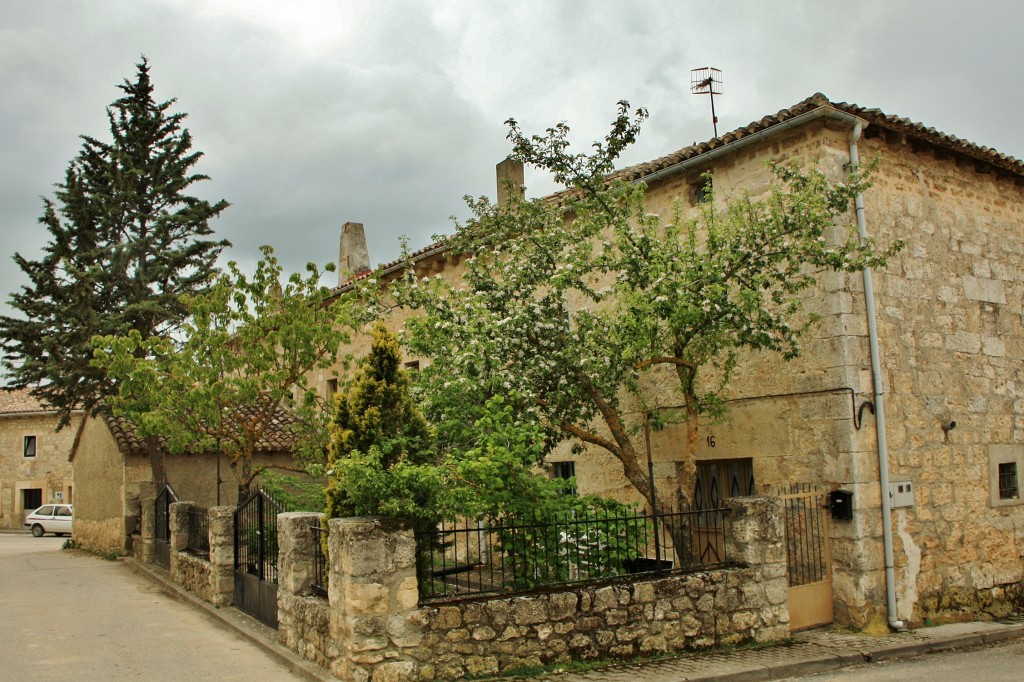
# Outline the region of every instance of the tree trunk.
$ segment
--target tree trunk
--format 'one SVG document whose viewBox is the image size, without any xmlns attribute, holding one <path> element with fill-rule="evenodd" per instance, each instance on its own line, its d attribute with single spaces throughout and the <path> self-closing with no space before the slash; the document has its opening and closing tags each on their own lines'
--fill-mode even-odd
<svg viewBox="0 0 1024 682">
<path fill-rule="evenodd" d="M 164 448 L 160 445 L 158 437 L 152 436 L 147 436 L 144 440 L 144 445 L 150 464 L 154 495 L 158 495 L 161 490 L 168 484 L 165 467 L 165 455 Z"/>
</svg>

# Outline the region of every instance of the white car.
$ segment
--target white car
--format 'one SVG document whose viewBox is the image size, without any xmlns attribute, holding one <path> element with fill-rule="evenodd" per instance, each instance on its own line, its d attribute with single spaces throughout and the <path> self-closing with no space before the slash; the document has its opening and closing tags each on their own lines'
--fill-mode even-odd
<svg viewBox="0 0 1024 682">
<path fill-rule="evenodd" d="M 33 536 L 40 537 L 47 533 L 53 533 L 58 536 L 72 533 L 72 521 L 73 509 L 72 505 L 62 504 L 51 504 L 40 507 L 28 515 L 23 525 L 30 528 Z"/>
</svg>

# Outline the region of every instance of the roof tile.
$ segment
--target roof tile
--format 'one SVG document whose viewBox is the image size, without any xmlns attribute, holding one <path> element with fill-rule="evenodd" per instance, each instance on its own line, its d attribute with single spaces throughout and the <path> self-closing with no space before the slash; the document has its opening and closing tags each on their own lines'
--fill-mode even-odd
<svg viewBox="0 0 1024 682">
<path fill-rule="evenodd" d="M 0 415 L 35 413 L 43 412 L 48 413 L 56 413 L 58 410 L 47 403 L 32 396 L 30 388 L 15 389 L 3 388 L 0 392 Z"/>
</svg>

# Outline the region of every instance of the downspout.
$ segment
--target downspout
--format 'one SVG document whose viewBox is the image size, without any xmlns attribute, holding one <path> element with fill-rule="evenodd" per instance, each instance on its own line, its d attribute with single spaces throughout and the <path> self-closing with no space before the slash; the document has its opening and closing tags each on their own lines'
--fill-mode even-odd
<svg viewBox="0 0 1024 682">
<path fill-rule="evenodd" d="M 897 618 L 892 530 L 891 525 L 891 501 L 889 495 L 888 449 L 886 435 L 884 402 L 874 300 L 872 272 L 871 267 L 864 267 L 863 272 L 864 289 L 874 399 L 881 502 L 888 625 L 894 630 L 906 630 L 906 624 Z M 849 148 L 850 162 L 855 170 L 859 162 L 858 144 L 863 126 L 862 121 L 857 120 L 850 135 Z M 863 193 L 858 193 L 855 198 L 856 218 L 859 236 L 862 242 L 868 238 L 865 219 Z"/>
</svg>

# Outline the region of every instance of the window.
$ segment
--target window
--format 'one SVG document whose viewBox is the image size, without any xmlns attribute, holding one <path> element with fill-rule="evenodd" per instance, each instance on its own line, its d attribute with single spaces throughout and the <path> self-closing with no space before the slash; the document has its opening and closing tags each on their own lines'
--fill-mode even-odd
<svg viewBox="0 0 1024 682">
<path fill-rule="evenodd" d="M 707 202 L 711 200 L 713 196 L 713 185 L 711 176 L 703 176 L 691 184 L 692 192 L 692 200 L 694 205 L 699 205 Z"/>
<path fill-rule="evenodd" d="M 31 511 L 36 509 L 42 505 L 42 489 L 38 488 L 22 489 L 22 509 L 26 511 Z"/>
<path fill-rule="evenodd" d="M 1019 495 L 1018 488 L 1018 475 L 1016 462 L 1003 462 L 998 464 L 998 476 L 999 498 L 1002 500 L 1017 499 Z"/>
<path fill-rule="evenodd" d="M 25 436 L 23 445 L 24 453 L 24 457 L 35 457 L 37 447 L 36 436 L 33 435 L 29 436 Z"/>
<path fill-rule="evenodd" d="M 552 463 L 552 475 L 553 479 L 570 480 L 575 480 L 575 462 L 571 461 L 559 461 Z M 577 493 L 575 484 L 569 484 L 563 488 L 562 494 L 574 495 Z"/>
<path fill-rule="evenodd" d="M 990 496 L 990 506 L 995 507 L 1008 506 L 1024 504 L 1020 494 L 1020 474 L 1024 469 L 1024 445 L 989 445 Z"/>
<path fill-rule="evenodd" d="M 752 458 L 738 458 L 734 459 L 697 462 L 697 470 L 692 499 L 694 509 L 711 509 L 718 508 L 723 500 L 729 497 L 748 496 L 754 494 L 754 480 Z"/>
<path fill-rule="evenodd" d="M 418 371 L 420 368 L 420 361 L 416 360 L 405 362 L 403 366 L 404 370 L 409 371 Z"/>
<path fill-rule="evenodd" d="M 338 381 L 337 377 L 332 379 L 328 379 L 326 383 L 325 397 L 328 402 L 332 401 L 334 396 L 337 392 L 338 388 Z"/>
</svg>

